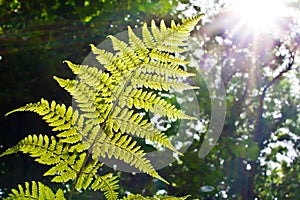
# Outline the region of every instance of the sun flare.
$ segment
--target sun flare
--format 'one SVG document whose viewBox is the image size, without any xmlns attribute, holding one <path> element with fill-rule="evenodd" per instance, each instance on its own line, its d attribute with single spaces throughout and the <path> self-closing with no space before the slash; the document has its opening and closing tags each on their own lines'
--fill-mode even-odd
<svg viewBox="0 0 300 200">
<path fill-rule="evenodd" d="M 242 22 L 246 24 L 253 29 L 257 31 L 260 31 L 268 29 L 272 29 L 276 26 L 277 20 L 281 17 L 285 16 L 288 12 L 285 0 L 233 0 L 232 8 L 232 12 L 238 15 L 238 16 Z"/>
</svg>

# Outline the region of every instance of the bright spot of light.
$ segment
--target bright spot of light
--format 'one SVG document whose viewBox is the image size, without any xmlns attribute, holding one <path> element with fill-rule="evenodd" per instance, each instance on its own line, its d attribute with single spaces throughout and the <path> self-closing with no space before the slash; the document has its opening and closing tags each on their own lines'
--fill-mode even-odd
<svg viewBox="0 0 300 200">
<path fill-rule="evenodd" d="M 156 195 L 166 195 L 167 193 L 167 191 L 163 189 L 159 190 L 156 192 Z"/>
<path fill-rule="evenodd" d="M 286 4 L 286 0 L 233 0 L 232 7 L 232 12 L 233 12 L 238 15 L 238 16 L 243 23 L 257 31 L 260 31 L 266 29 L 271 29 L 275 27 L 276 27 L 276 23 L 279 18 L 284 16 L 288 14 L 288 8 Z"/>
<path fill-rule="evenodd" d="M 251 170 L 252 168 L 250 164 L 247 164 L 246 166 L 246 170 Z"/>
<path fill-rule="evenodd" d="M 212 192 L 215 188 L 212 186 L 206 185 L 201 187 L 200 186 L 200 191 L 203 192 Z"/>
</svg>

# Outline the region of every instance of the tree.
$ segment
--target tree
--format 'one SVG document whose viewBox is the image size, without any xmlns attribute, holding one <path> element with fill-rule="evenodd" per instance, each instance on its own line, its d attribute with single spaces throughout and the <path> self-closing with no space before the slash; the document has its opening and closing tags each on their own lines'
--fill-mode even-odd
<svg viewBox="0 0 300 200">
<path fill-rule="evenodd" d="M 281 17 L 279 27 L 267 31 L 257 30 L 253 31 L 240 15 L 236 15 L 232 12 L 227 12 L 228 6 L 216 14 L 212 13 L 208 18 L 207 23 L 195 34 L 195 38 L 192 43 L 192 53 L 187 55 L 196 63 L 196 68 L 203 77 L 209 75 L 214 80 L 222 79 L 226 88 L 226 95 L 227 111 L 225 125 L 218 143 L 210 154 L 203 159 L 196 159 L 203 140 L 195 141 L 184 158 L 182 164 L 187 176 L 177 172 L 176 185 L 178 186 L 177 190 L 197 196 L 212 199 L 252 199 L 256 198 L 265 199 L 282 198 L 296 199 L 297 193 L 294 188 L 299 187 L 298 181 L 291 177 L 298 177 L 299 173 L 297 165 L 299 152 L 299 140 L 298 103 L 299 99 L 298 90 L 299 77 L 297 56 L 299 56 L 299 33 L 296 33 L 300 24 L 295 20 L 296 14 L 289 17 Z M 202 82 L 202 91 L 199 95 L 199 102 L 210 100 L 208 91 L 203 90 L 206 84 Z M 210 103 L 203 103 L 200 109 L 208 115 L 205 119 L 209 121 Z M 198 133 L 199 138 L 205 138 L 206 133 Z M 251 13 L 254 19 L 257 13 Z M 268 12 L 264 16 L 268 18 Z M 264 20 L 262 15 L 260 20 Z M 178 166 L 174 166 L 175 171 Z"/>
</svg>

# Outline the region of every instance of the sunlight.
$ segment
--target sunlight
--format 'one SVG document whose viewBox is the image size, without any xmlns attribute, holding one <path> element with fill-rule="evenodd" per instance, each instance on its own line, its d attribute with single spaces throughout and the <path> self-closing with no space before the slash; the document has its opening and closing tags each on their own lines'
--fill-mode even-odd
<svg viewBox="0 0 300 200">
<path fill-rule="evenodd" d="M 288 12 L 288 11 L 285 0 L 233 0 L 232 8 L 232 12 L 236 13 L 240 18 L 242 23 L 246 24 L 248 26 L 254 30 L 259 32 L 263 30 L 272 29 L 276 27 L 276 23 L 279 18 L 285 16 Z"/>
</svg>

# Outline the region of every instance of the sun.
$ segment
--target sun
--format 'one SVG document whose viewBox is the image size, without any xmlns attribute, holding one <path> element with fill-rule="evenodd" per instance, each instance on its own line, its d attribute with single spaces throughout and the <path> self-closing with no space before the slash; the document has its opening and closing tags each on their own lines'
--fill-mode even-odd
<svg viewBox="0 0 300 200">
<path fill-rule="evenodd" d="M 252 28 L 254 31 L 272 30 L 275 28 L 278 21 L 281 17 L 285 16 L 288 12 L 286 2 L 286 0 L 233 0 L 232 7 L 231 11 L 239 17 L 241 22 Z"/>
</svg>

